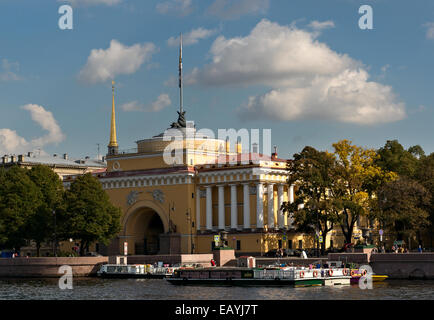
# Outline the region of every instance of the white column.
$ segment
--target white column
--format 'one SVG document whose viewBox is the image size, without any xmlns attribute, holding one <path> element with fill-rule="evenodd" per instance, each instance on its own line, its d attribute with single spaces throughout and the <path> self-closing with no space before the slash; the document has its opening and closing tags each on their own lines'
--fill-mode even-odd
<svg viewBox="0 0 434 320">
<path fill-rule="evenodd" d="M 294 203 L 294 185 L 291 185 L 288 189 L 288 199 L 290 204 Z M 288 227 L 292 227 L 293 223 L 293 219 L 292 215 L 293 215 L 292 211 L 289 215 L 287 222 L 288 226 Z"/>
<path fill-rule="evenodd" d="M 225 229 L 225 220 L 224 193 L 224 185 L 219 185 L 218 188 L 218 229 L 222 230 Z"/>
<path fill-rule="evenodd" d="M 206 229 L 208 230 L 212 230 L 212 186 L 206 186 Z"/>
<path fill-rule="evenodd" d="M 267 187 L 268 197 L 268 228 L 274 228 L 275 224 L 274 207 L 274 184 L 270 183 Z"/>
<path fill-rule="evenodd" d="M 288 194 L 289 192 L 288 196 L 289 202 L 291 205 L 294 201 L 294 185 L 292 185 L 289 187 Z"/>
<path fill-rule="evenodd" d="M 257 202 L 256 215 L 256 219 L 257 223 L 256 224 L 257 228 L 262 228 L 264 227 L 264 223 L 263 204 L 263 184 L 261 183 L 257 183 L 256 188 L 257 186 Z"/>
<path fill-rule="evenodd" d="M 283 210 L 280 209 L 283 203 L 284 197 L 283 198 L 284 192 L 284 186 L 283 184 L 279 184 L 278 187 L 278 209 L 277 207 L 278 215 L 278 226 L 279 228 L 283 228 L 284 226 L 284 217 Z"/>
<path fill-rule="evenodd" d="M 198 186 L 196 189 L 196 229 L 199 230 L 200 230 L 200 217 L 201 213 L 200 206 L 200 189 Z"/>
<path fill-rule="evenodd" d="M 251 227 L 250 224 L 250 200 L 249 189 L 249 185 L 250 184 L 246 183 L 244 184 L 243 185 L 243 219 L 244 229 L 248 229 Z"/>
<path fill-rule="evenodd" d="M 231 184 L 231 228 L 233 229 L 237 229 L 238 220 L 237 199 L 237 185 L 233 184 Z"/>
</svg>

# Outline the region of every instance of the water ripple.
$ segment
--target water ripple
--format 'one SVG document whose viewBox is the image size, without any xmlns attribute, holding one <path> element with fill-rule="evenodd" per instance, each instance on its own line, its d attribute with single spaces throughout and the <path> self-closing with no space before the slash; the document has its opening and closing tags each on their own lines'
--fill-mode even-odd
<svg viewBox="0 0 434 320">
<path fill-rule="evenodd" d="M 379 300 L 388 299 L 411 300 L 434 300 L 434 281 L 411 280 L 390 280 L 383 283 L 374 284 L 374 290 L 361 290 L 357 285 L 329 287 L 305 287 L 301 288 L 287 287 L 238 287 L 214 286 L 210 287 L 202 286 L 175 286 L 162 279 L 115 279 L 82 278 L 74 280 L 72 290 L 60 290 L 57 279 L 0 279 L 0 300 L 126 300 L 212 300 L 216 299 L 229 300 L 310 300 L 314 299 L 329 300 L 365 300 L 372 299 Z"/>
</svg>

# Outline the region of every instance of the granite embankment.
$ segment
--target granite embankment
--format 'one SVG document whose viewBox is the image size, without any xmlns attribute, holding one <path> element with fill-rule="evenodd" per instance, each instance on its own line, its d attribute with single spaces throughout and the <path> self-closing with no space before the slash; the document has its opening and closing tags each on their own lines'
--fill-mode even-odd
<svg viewBox="0 0 434 320">
<path fill-rule="evenodd" d="M 59 273 L 59 268 L 64 265 L 67 265 L 71 267 L 74 276 L 83 277 L 91 276 L 95 275 L 101 265 L 108 262 L 108 257 L 33 257 L 31 258 L 0 258 L 0 278 L 13 277 L 38 277 L 42 278 L 49 277 L 60 277 L 63 273 Z"/>
<path fill-rule="evenodd" d="M 352 262 L 360 264 L 369 264 L 372 268 L 374 273 L 388 275 L 390 279 L 434 279 L 434 253 L 341 253 L 337 254 L 329 254 L 329 260 L 340 260 L 346 262 Z"/>
</svg>

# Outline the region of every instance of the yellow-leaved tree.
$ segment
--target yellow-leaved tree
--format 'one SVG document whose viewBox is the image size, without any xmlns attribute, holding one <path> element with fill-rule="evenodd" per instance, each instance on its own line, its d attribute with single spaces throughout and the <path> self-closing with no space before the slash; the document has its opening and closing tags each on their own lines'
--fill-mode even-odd
<svg viewBox="0 0 434 320">
<path fill-rule="evenodd" d="M 363 216 L 370 216 L 373 212 L 373 200 L 376 196 L 376 192 L 381 185 L 397 177 L 396 173 L 384 171 L 374 163 L 378 156 L 374 149 L 367 149 L 354 145 L 348 140 L 342 140 L 333 144 L 335 157 L 337 162 L 334 170 L 334 183 L 331 189 L 332 196 L 334 200 L 334 213 L 344 235 L 346 242 L 351 244 L 354 227 L 359 218 Z"/>
</svg>

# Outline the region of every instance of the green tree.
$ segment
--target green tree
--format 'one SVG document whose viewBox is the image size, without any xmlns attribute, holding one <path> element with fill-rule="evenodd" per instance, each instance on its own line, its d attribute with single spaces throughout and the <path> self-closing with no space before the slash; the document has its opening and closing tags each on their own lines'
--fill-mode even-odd
<svg viewBox="0 0 434 320">
<path fill-rule="evenodd" d="M 379 190 L 378 195 L 379 219 L 383 226 L 395 232 L 398 240 L 403 240 L 418 233 L 430 224 L 428 209 L 430 205 L 431 195 L 422 185 L 415 181 L 401 176 L 400 178 L 387 183 Z"/>
<path fill-rule="evenodd" d="M 63 203 L 63 196 L 64 190 L 63 185 L 58 175 L 51 169 L 47 166 L 39 165 L 28 170 L 28 175 L 41 192 L 42 196 L 42 200 L 39 206 L 27 221 L 26 232 L 26 237 L 36 243 L 37 255 L 38 257 L 40 254 L 40 248 L 42 243 L 48 240 L 54 240 L 53 236 L 55 231 L 54 229 L 53 216 L 54 211 L 59 217 L 62 211 Z M 59 230 L 61 230 L 61 226 L 59 223 Z"/>
<path fill-rule="evenodd" d="M 377 151 L 379 158 L 376 159 L 375 164 L 382 168 L 383 170 L 395 172 L 400 176 L 404 176 L 406 177 L 413 178 L 416 173 L 418 166 L 418 159 L 424 157 L 424 152 L 422 148 L 418 145 L 409 148 L 408 151 L 396 140 L 388 140 L 384 146 Z"/>
<path fill-rule="evenodd" d="M 334 177 L 333 173 L 336 163 L 334 156 L 327 152 L 321 152 L 312 147 L 306 146 L 301 153 L 294 155 L 294 160 L 289 162 L 287 168 L 289 172 L 289 185 L 295 184 L 296 188 L 295 196 L 297 200 L 292 204 L 284 203 L 282 210 L 288 214 L 292 212 L 297 231 L 304 232 L 317 232 L 321 231 L 323 239 L 321 246 L 321 253 L 324 254 L 327 235 L 333 228 L 335 222 L 337 222 L 334 212 L 334 202 L 330 195 L 330 191 L 334 182 Z M 319 248 L 318 233 L 317 235 L 317 245 Z"/>
<path fill-rule="evenodd" d="M 76 239 L 80 241 L 80 255 L 84 255 L 85 251 L 88 251 L 90 243 L 97 241 L 107 244 L 120 230 L 120 219 L 121 213 L 120 209 L 113 206 L 109 200 L 108 196 L 103 189 L 99 181 L 89 173 L 77 178 L 71 185 L 65 196 L 66 203 L 65 220 L 66 232 L 70 238 Z"/>
<path fill-rule="evenodd" d="M 431 237 L 431 247 L 433 242 L 432 242 L 434 231 L 434 153 L 432 153 L 428 156 L 424 157 L 420 159 L 420 164 L 416 173 L 416 180 L 430 193 L 431 199 L 429 208 L 427 209 L 429 213 L 430 226 L 429 229 Z"/>
<path fill-rule="evenodd" d="M 40 191 L 27 174 L 27 169 L 21 168 L 17 166 L 13 166 L 9 170 L 1 171 L 0 176 L 0 243 L 3 248 L 14 248 L 17 250 L 25 244 L 26 236 L 26 229 L 27 223 L 30 218 L 35 212 L 40 205 L 42 196 Z"/>
</svg>

